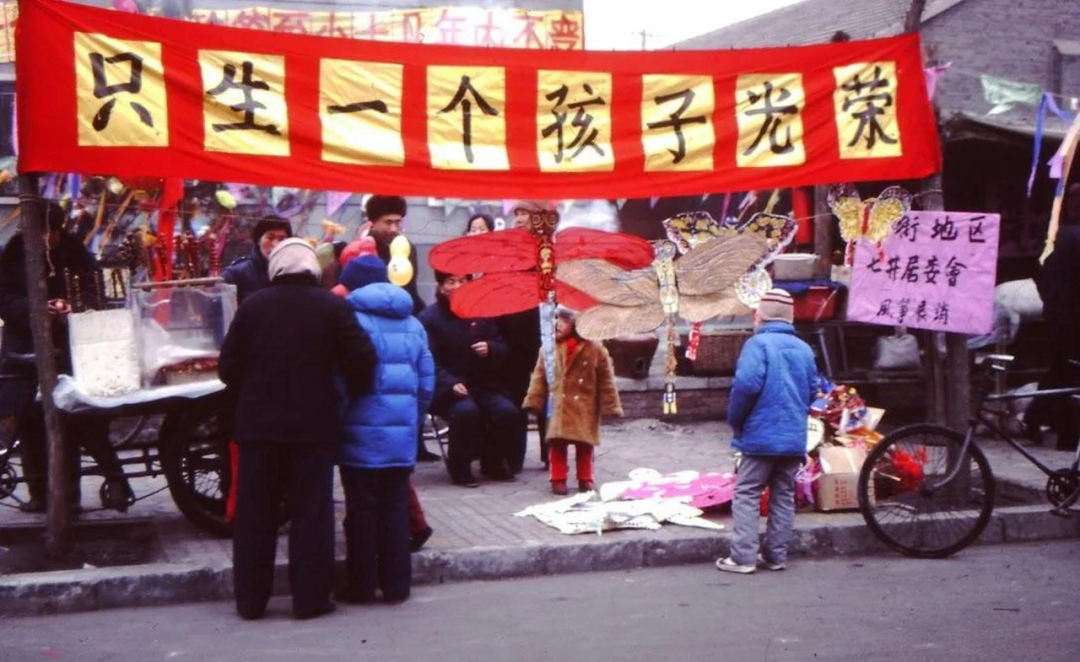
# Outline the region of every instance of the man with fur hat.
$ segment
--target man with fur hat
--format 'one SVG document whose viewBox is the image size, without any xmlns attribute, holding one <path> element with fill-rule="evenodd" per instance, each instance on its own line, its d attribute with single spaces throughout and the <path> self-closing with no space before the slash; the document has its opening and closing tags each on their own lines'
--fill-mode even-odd
<svg viewBox="0 0 1080 662">
<path fill-rule="evenodd" d="M 403 197 L 395 196 L 372 195 L 365 203 L 365 213 L 370 225 L 369 235 L 375 239 L 377 252 L 380 259 L 388 265 L 391 259 L 390 245 L 395 238 L 402 234 L 404 219 L 407 213 L 407 203 Z M 427 305 L 419 295 L 415 276 L 404 288 L 412 298 L 413 306 L 412 314 L 416 315 Z M 410 253 L 409 259 L 412 264 L 414 275 L 419 273 L 415 248 Z"/>
<path fill-rule="evenodd" d="M 333 468 L 338 456 L 342 420 L 335 378 L 342 378 L 351 396 L 370 390 L 377 359 L 370 339 L 359 327 L 347 302 L 319 286 L 320 269 L 314 249 L 303 239 L 286 239 L 273 248 L 268 263 L 269 286 L 249 296 L 240 307 L 228 332 L 219 359 L 219 375 L 236 401 L 234 437 L 240 445 L 238 492 L 233 544 L 235 598 L 239 616 L 249 620 L 263 617 L 272 589 L 279 509 L 283 492 L 289 494 L 290 520 L 289 560 L 294 616 L 308 619 L 334 610 L 331 598 L 334 562 Z"/>
<path fill-rule="evenodd" d="M 268 285 L 270 281 L 267 270 L 269 256 L 278 243 L 293 236 L 290 221 L 274 216 L 266 216 L 257 222 L 252 231 L 252 248 L 248 255 L 238 258 L 222 271 L 224 282 L 237 286 L 237 300 L 240 304 L 250 295 Z"/>
<path fill-rule="evenodd" d="M 734 433 L 732 446 L 743 455 L 738 468 L 733 509 L 734 533 L 729 556 L 715 561 L 719 571 L 752 574 L 759 565 L 771 570 L 781 570 L 785 567 L 795 510 L 795 477 L 806 453 L 808 411 L 817 389 L 817 370 L 812 349 L 797 336 L 793 324 L 793 301 L 789 292 L 772 288 L 763 296 L 755 315 L 755 333 L 743 347 L 738 360 L 729 402 L 728 419 Z M 763 548 L 759 553 L 760 498 L 766 485 L 770 490 L 767 527 Z"/>
</svg>

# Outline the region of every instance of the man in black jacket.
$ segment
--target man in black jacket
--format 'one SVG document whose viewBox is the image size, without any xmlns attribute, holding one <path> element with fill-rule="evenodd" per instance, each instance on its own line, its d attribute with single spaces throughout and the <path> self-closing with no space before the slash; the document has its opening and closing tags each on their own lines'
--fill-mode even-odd
<svg viewBox="0 0 1080 662">
<path fill-rule="evenodd" d="M 1048 331 L 1051 358 L 1049 379 L 1039 385 L 1044 388 L 1063 388 L 1080 385 L 1080 368 L 1072 362 L 1080 360 L 1080 184 L 1072 184 L 1066 192 L 1061 223 L 1055 241 L 1055 249 L 1044 263 L 1036 279 L 1038 290 L 1044 305 L 1044 318 Z M 1053 425 L 1057 438 L 1057 449 L 1062 450 L 1075 450 L 1080 439 L 1080 421 L 1068 398 L 1056 398 L 1057 402 L 1047 405 L 1053 408 Z"/>
<path fill-rule="evenodd" d="M 494 480 L 514 480 L 507 463 L 522 433 L 523 422 L 519 405 L 510 400 L 501 376 L 507 357 L 507 348 L 491 319 L 461 319 L 450 310 L 449 295 L 469 278 L 435 272 L 438 286 L 436 303 L 426 308 L 418 317 L 426 329 L 436 365 L 436 389 L 431 411 L 446 419 L 450 426 L 450 474 L 453 483 L 474 488 L 477 484 L 470 469 L 471 460 L 479 453 L 482 474 Z"/>
<path fill-rule="evenodd" d="M 239 309 L 227 335 L 219 360 L 219 375 L 236 399 L 235 437 L 241 447 L 236 519 L 234 526 L 234 582 L 237 611 L 245 620 L 263 617 L 272 589 L 279 503 L 284 490 L 290 495 L 289 571 L 295 617 L 310 618 L 334 611 L 331 595 L 334 563 L 333 467 L 336 460 L 341 421 L 335 375 L 341 375 L 351 395 L 370 389 L 376 361 L 373 345 L 357 324 L 348 303 L 318 286 L 320 271 L 314 250 L 302 239 L 288 239 L 277 245 L 269 259 L 270 286 L 251 295 Z"/>
<path fill-rule="evenodd" d="M 292 237 L 292 229 L 289 221 L 275 216 L 266 216 L 257 222 L 252 232 L 252 248 L 248 255 L 238 258 L 222 271 L 222 277 L 224 281 L 237 287 L 237 302 L 242 303 L 248 296 L 269 285 L 268 268 L 268 259 L 274 247 L 283 240 Z"/>
<path fill-rule="evenodd" d="M 3 415 L 18 415 L 22 443 L 22 461 L 30 498 L 21 508 L 27 512 L 44 512 L 46 508 L 45 474 L 47 442 L 41 405 L 33 401 L 37 383 L 37 371 L 31 356 L 34 352 L 25 269 L 26 248 L 22 234 L 17 234 L 7 244 L 0 259 L 0 318 L 4 320 L 2 357 L 3 373 L 21 375 L 26 379 L 10 381 L 3 385 Z M 65 210 L 56 203 L 38 203 L 43 206 L 47 228 L 47 268 L 48 314 L 52 322 L 53 340 L 59 372 L 71 374 L 67 318 L 70 308 L 64 271 L 79 275 L 89 282 L 86 275 L 97 268 L 96 262 L 78 238 L 67 233 L 64 227 Z M 105 507 L 125 512 L 132 494 L 115 450 L 108 441 L 109 422 L 106 418 L 70 415 L 65 417 L 65 438 L 72 443 L 68 471 L 75 488 L 71 496 L 77 509 L 80 501 L 78 469 L 80 465 L 77 441 L 94 459 L 106 477 L 102 498 Z"/>
</svg>

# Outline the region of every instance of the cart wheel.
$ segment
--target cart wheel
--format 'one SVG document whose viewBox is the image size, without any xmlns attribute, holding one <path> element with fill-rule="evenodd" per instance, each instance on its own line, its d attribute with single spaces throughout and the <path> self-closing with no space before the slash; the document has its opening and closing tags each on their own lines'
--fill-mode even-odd
<svg viewBox="0 0 1080 662">
<path fill-rule="evenodd" d="M 188 410 L 168 415 L 161 434 L 161 454 L 163 469 L 172 498 L 183 515 L 194 525 L 217 536 L 228 537 L 232 532 L 231 524 L 226 520 L 226 500 L 231 480 L 228 447 L 230 428 L 227 411 L 215 406 L 197 405 Z"/>
</svg>

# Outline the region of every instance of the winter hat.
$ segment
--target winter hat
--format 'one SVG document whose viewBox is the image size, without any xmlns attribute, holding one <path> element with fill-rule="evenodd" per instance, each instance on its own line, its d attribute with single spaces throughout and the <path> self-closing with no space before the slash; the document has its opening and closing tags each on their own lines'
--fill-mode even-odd
<svg viewBox="0 0 1080 662">
<path fill-rule="evenodd" d="M 365 255 L 351 260 L 345 267 L 338 281 L 350 291 L 352 291 L 374 283 L 389 283 L 386 262 L 374 255 Z"/>
<path fill-rule="evenodd" d="M 401 216 L 405 216 L 407 211 L 407 205 L 404 198 L 396 196 L 392 196 L 372 195 L 365 204 L 365 212 L 368 220 L 373 222 L 384 215 L 391 214 L 396 214 Z"/>
<path fill-rule="evenodd" d="M 793 299 L 789 293 L 782 289 L 775 288 L 769 290 L 763 295 L 758 308 L 758 317 L 761 322 L 779 321 L 793 323 L 794 319 Z"/>
<path fill-rule="evenodd" d="M 317 279 L 322 275 L 318 259 L 315 251 L 307 241 L 297 238 L 289 238 L 277 244 L 270 255 L 268 272 L 271 281 L 280 276 L 308 273 Z"/>
<path fill-rule="evenodd" d="M 291 224 L 289 221 L 275 216 L 266 216 L 257 222 L 252 231 L 252 240 L 254 244 L 258 245 L 262 235 L 271 230 L 284 230 L 290 238 L 293 236 Z"/>
<path fill-rule="evenodd" d="M 354 259 L 363 255 L 377 255 L 377 246 L 374 237 L 368 236 L 346 244 L 338 257 L 340 265 L 343 267 Z"/>
</svg>

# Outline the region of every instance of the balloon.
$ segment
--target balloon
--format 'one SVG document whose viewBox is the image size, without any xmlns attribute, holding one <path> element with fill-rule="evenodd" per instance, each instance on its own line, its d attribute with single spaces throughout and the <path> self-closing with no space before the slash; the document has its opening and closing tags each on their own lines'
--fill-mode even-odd
<svg viewBox="0 0 1080 662">
<path fill-rule="evenodd" d="M 391 283 L 400 287 L 405 287 L 413 279 L 414 271 L 411 262 L 407 259 L 396 258 L 392 259 L 388 268 L 388 276 Z"/>
<path fill-rule="evenodd" d="M 390 244 L 391 259 L 388 265 L 388 276 L 391 283 L 401 287 L 406 286 L 413 279 L 414 271 L 411 263 L 408 259 L 411 251 L 411 245 L 405 236 L 399 235 Z"/>
<path fill-rule="evenodd" d="M 224 209 L 231 210 L 237 206 L 237 202 L 234 196 L 228 190 L 223 189 L 216 191 L 215 196 L 217 201 Z"/>
<path fill-rule="evenodd" d="M 403 235 L 399 235 L 390 243 L 390 254 L 393 258 L 399 256 L 407 259 L 411 252 L 411 246 L 407 238 Z"/>
</svg>

